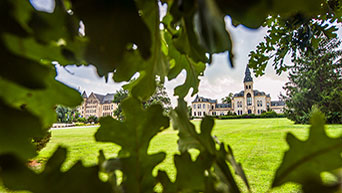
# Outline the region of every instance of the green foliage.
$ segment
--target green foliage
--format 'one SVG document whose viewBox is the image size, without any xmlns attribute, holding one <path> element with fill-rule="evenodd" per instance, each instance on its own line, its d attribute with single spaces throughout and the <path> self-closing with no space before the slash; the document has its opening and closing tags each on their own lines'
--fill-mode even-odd
<svg viewBox="0 0 342 193">
<path fill-rule="evenodd" d="M 90 123 L 98 123 L 99 121 L 98 117 L 94 116 L 90 116 L 87 118 L 87 122 Z"/>
<path fill-rule="evenodd" d="M 58 105 L 57 105 L 56 109 L 57 117 L 57 121 L 60 123 L 71 123 L 77 120 L 79 114 L 76 109 L 72 109 L 64 106 Z"/>
<path fill-rule="evenodd" d="M 163 107 L 165 112 L 167 113 L 170 111 L 171 107 L 171 100 L 168 96 L 166 90 L 163 83 L 159 81 L 156 81 L 156 89 L 152 96 L 147 100 L 142 102 L 145 109 L 155 104 L 159 104 Z M 121 102 L 128 97 L 129 92 L 125 89 L 120 89 L 114 94 L 114 98 L 113 102 L 117 103 L 118 105 L 116 109 L 114 111 L 114 115 L 117 119 L 121 120 L 125 119 L 122 111 Z"/>
<path fill-rule="evenodd" d="M 164 192 L 241 192 L 230 170 L 229 164 L 249 187 L 241 166 L 235 160 L 231 149 L 222 143 L 216 145 L 211 133 L 215 122 L 210 118 L 204 118 L 199 134 L 188 118 L 187 106 L 183 99 L 192 87 L 192 96 L 198 92 L 199 76 L 203 75 L 207 63 L 211 63 L 211 58 L 213 54 L 227 51 L 229 63 L 233 66 L 232 42 L 224 22 L 225 15 L 231 16 L 233 23 L 253 28 L 258 28 L 269 14 L 276 15 L 287 24 L 296 26 L 309 21 L 321 21 L 340 22 L 341 14 L 340 1 L 306 0 L 299 0 L 287 2 L 275 0 L 268 1 L 262 0 L 243 3 L 202 0 L 183 1 L 179 0 L 160 1 L 167 4 L 168 9 L 164 18 L 160 18 L 158 1 L 128 0 L 109 1 L 105 0 L 98 1 L 56 0 L 54 10 L 49 13 L 35 10 L 30 3 L 34 1 L 2 0 L 0 4 L 0 54 L 2 58 L 0 76 L 0 121 L 2 125 L 0 129 L 0 174 L 2 183 L 11 190 L 28 190 L 34 192 L 109 192 L 153 192 L 157 183 L 162 183 Z M 128 91 L 128 97 L 122 101 L 123 122 L 117 121 L 109 117 L 101 119 L 101 127 L 96 135 L 98 141 L 117 143 L 122 148 L 118 156 L 107 160 L 101 153 L 98 165 L 85 169 L 79 162 L 67 172 L 60 172 L 60 167 L 65 162 L 66 150 L 59 148 L 49 160 L 43 172 L 38 174 L 27 168 L 25 164 L 28 158 L 35 156 L 36 152 L 31 142 L 34 137 L 42 137 L 46 131 L 57 119 L 55 108 L 59 105 L 73 108 L 79 105 L 82 99 L 78 92 L 55 80 L 56 74 L 54 65 L 57 62 L 63 65 L 75 64 L 80 65 L 94 64 L 99 75 L 107 77 L 110 72 L 114 73 L 113 79 L 117 82 L 130 81 L 135 73 L 139 77 L 132 81 L 125 87 Z M 169 125 L 169 118 L 164 115 L 160 104 L 153 104 L 145 110 L 142 106 L 155 92 L 157 85 L 156 80 L 164 81 L 176 78 L 182 71 L 186 71 L 185 83 L 176 87 L 174 93 L 178 97 L 179 104 L 170 114 L 174 126 L 179 132 L 179 146 L 180 154 L 174 156 L 177 173 L 174 183 L 161 170 L 156 177 L 151 171 L 166 157 L 164 152 L 147 154 L 150 140 Z M 109 174 L 109 181 L 101 182 L 98 177 L 99 168 Z M 196 149 L 201 152 L 193 161 L 189 155 L 189 149 Z M 115 175 L 116 170 L 122 171 L 123 177 L 120 185 Z M 323 27 L 325 33 L 332 34 L 334 28 Z M 297 40 L 306 42 L 305 35 L 299 35 Z M 84 34 L 79 33 L 81 21 L 84 25 Z M 286 50 L 277 55 L 281 57 L 286 55 Z"/>
<path fill-rule="evenodd" d="M 88 120 L 84 117 L 79 117 L 79 119 L 78 117 L 76 121 L 79 122 L 86 123 L 87 121 Z"/>
<path fill-rule="evenodd" d="M 260 42 L 255 51 L 250 52 L 249 67 L 253 68 L 257 76 L 264 74 L 267 65 L 270 61 L 278 74 L 289 69 L 291 69 L 292 65 L 285 62 L 285 57 L 289 56 L 293 62 L 299 57 L 297 53 L 304 52 L 311 52 L 318 49 L 319 39 L 323 36 L 329 39 L 336 37 L 338 28 L 337 27 L 337 23 L 342 23 L 342 4 L 340 0 L 321 0 L 321 6 L 317 9 L 317 12 L 310 12 L 312 13 L 309 17 L 299 13 L 293 14 L 289 17 L 283 17 L 277 14 L 271 14 L 263 25 L 269 28 L 264 42 Z M 303 2 L 292 2 L 297 6 L 304 6 Z M 308 9 L 312 3 L 308 1 L 306 5 Z M 288 0 L 285 4 L 292 4 Z M 285 7 L 289 7 L 289 5 L 282 5 Z"/>
<path fill-rule="evenodd" d="M 229 93 L 228 96 L 225 97 L 221 99 L 222 103 L 227 103 L 227 104 L 231 103 L 233 97 L 233 93 Z"/>
<path fill-rule="evenodd" d="M 66 157 L 66 149 L 62 148 L 58 148 L 47 162 L 44 171 L 38 174 L 27 167 L 25 162 L 10 154 L 4 154 L 0 156 L 0 166 L 2 170 L 0 174 L 3 184 L 10 189 L 15 190 L 27 190 L 39 193 L 46 193 L 47 190 L 52 193 L 68 192 L 69 193 L 80 192 L 91 193 L 99 191 L 102 192 L 110 192 L 111 187 L 110 187 L 109 183 L 104 183 L 98 179 L 98 166 L 95 166 L 87 168 L 83 167 L 80 161 L 75 164 L 68 172 L 60 172 L 60 169 Z M 85 186 L 85 184 L 91 184 L 91 186 Z"/>
<path fill-rule="evenodd" d="M 170 114 L 173 126 L 173 127 L 179 131 L 178 136 L 179 136 L 178 145 L 181 156 L 174 156 L 175 165 L 177 169 L 177 177 L 175 183 L 170 182 L 167 176 L 162 171 L 157 175 L 161 179 L 163 187 L 169 192 L 196 192 L 203 192 L 207 191 L 212 192 L 216 192 L 220 191 L 227 192 L 240 192 L 240 191 L 231 173 L 226 161 L 228 161 L 233 167 L 237 175 L 241 176 L 248 188 L 249 188 L 248 182 L 242 169 L 240 164 L 236 163 L 232 152 L 229 146 L 227 151 L 224 144 L 219 144 L 219 149 L 216 148 L 215 141 L 211 134 L 214 124 L 213 118 L 205 117 L 201 123 L 200 134 L 195 130 L 195 126 L 189 121 L 186 110 L 187 107 L 185 102 L 181 98 L 178 101 L 178 107 Z M 192 161 L 188 153 L 189 149 L 196 149 L 200 151 L 200 153 L 195 161 Z M 208 176 L 203 175 L 208 172 Z M 189 175 L 193 176 L 191 179 Z"/>
<path fill-rule="evenodd" d="M 301 184 L 304 191 L 307 192 L 336 192 L 341 189 L 339 182 L 336 184 L 328 186 L 323 184 L 321 177 L 321 173 L 326 171 L 330 172 L 342 167 L 342 159 L 341 154 L 342 142 L 341 138 L 331 138 L 326 135 L 324 128 L 324 116 L 318 109 L 314 109 L 312 115 L 309 137 L 305 142 L 298 139 L 292 134 L 288 132 L 286 139 L 290 147 L 290 148 L 285 154 L 282 163 L 275 174 L 275 178 L 273 182 L 273 187 L 282 185 L 287 182 L 295 182 Z"/>
<path fill-rule="evenodd" d="M 160 105 L 152 105 L 146 110 L 144 110 L 138 100 L 130 97 L 122 101 L 123 112 L 125 116 L 125 121 L 121 122 L 110 117 L 106 117 L 100 120 L 101 126 L 95 135 L 96 141 L 111 142 L 121 146 L 121 149 L 118 157 L 104 161 L 102 164 L 105 172 L 109 173 L 113 180 L 113 184 L 114 189 L 122 189 L 123 192 L 153 192 L 154 187 L 157 183 L 156 178 L 151 174 L 154 167 L 165 159 L 165 153 L 161 152 L 154 154 L 148 154 L 147 152 L 150 141 L 156 134 L 169 127 L 169 119 L 162 114 L 163 110 Z M 123 174 L 123 182 L 117 186 L 115 170 L 121 170 Z"/>
<path fill-rule="evenodd" d="M 326 116 L 328 123 L 342 123 L 342 51 L 339 47 L 341 44 L 340 40 L 336 39 L 326 40 L 328 39 L 322 39 L 319 44 L 318 48 L 310 53 L 302 53 L 299 58 L 295 61 L 295 65 L 291 70 L 289 76 L 289 82 L 285 84 L 286 95 L 282 97 L 286 104 L 285 113 L 288 118 L 298 123 L 308 123 L 311 115 L 311 109 L 313 105 L 316 105 Z"/>
</svg>

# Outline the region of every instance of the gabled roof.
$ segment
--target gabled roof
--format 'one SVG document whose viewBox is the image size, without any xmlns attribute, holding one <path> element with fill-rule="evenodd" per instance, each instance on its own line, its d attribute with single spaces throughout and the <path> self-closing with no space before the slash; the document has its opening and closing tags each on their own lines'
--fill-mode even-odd
<svg viewBox="0 0 342 193">
<path fill-rule="evenodd" d="M 256 90 L 253 90 L 254 96 L 265 96 L 266 95 L 265 92 L 260 91 Z"/>
<path fill-rule="evenodd" d="M 283 101 L 271 101 L 271 106 L 285 106 L 285 102 Z"/>
<path fill-rule="evenodd" d="M 244 84 L 246 82 L 253 82 L 253 78 L 252 80 L 250 69 L 249 71 L 248 64 L 246 67 L 244 81 L 243 80 Z"/>
<path fill-rule="evenodd" d="M 105 95 L 102 101 L 102 103 L 112 103 L 114 99 L 114 94 L 108 93 L 109 94 Z"/>
<path fill-rule="evenodd" d="M 208 98 L 200 97 L 197 95 L 193 102 L 206 102 L 213 103 L 217 103 L 217 100 L 213 100 Z"/>
<path fill-rule="evenodd" d="M 243 90 L 238 93 L 236 93 L 233 95 L 233 99 L 235 97 L 243 97 L 244 95 L 244 91 Z"/>
<path fill-rule="evenodd" d="M 101 102 L 99 103 L 102 103 L 104 96 L 104 95 L 94 93 L 95 97 Z"/>
<path fill-rule="evenodd" d="M 100 104 L 111 103 L 113 102 L 114 98 L 114 94 L 110 93 L 108 93 L 105 95 L 98 94 L 96 93 L 92 93 L 100 102 Z"/>
</svg>

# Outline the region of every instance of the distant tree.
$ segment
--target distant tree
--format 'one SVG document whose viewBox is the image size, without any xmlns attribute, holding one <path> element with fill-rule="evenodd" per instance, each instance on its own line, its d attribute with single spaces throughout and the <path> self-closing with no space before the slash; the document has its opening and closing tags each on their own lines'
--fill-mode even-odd
<svg viewBox="0 0 342 193">
<path fill-rule="evenodd" d="M 117 93 L 114 94 L 114 98 L 113 102 L 118 104 L 117 107 L 113 112 L 114 115 L 117 119 L 122 120 L 123 118 L 122 110 L 121 105 L 121 101 L 128 97 L 128 91 L 124 89 L 121 89 L 115 92 Z"/>
<path fill-rule="evenodd" d="M 76 120 L 79 116 L 79 114 L 76 109 L 74 109 L 67 107 L 59 105 L 58 104 L 56 108 L 57 118 L 57 122 L 62 123 L 70 123 L 76 121 Z"/>
<path fill-rule="evenodd" d="M 154 104 L 158 104 L 162 105 L 164 109 L 168 112 L 171 108 L 171 101 L 167 94 L 166 89 L 164 86 L 164 84 L 159 81 L 157 81 L 156 89 L 154 93 L 150 98 L 151 99 L 147 100 L 144 104 L 145 109 L 146 108 Z"/>
<path fill-rule="evenodd" d="M 342 123 L 342 50 L 338 49 L 341 43 L 337 38 L 328 40 L 324 37 L 319 44 L 318 48 L 312 52 L 302 52 L 299 58 L 295 61 L 295 65 L 291 70 L 289 76 L 289 82 L 285 84 L 286 95 L 281 97 L 286 101 L 286 107 L 284 112 L 287 117 L 297 123 L 308 123 L 311 111 L 313 105 L 316 105 L 326 115 L 327 123 Z"/>
<path fill-rule="evenodd" d="M 222 103 L 227 103 L 227 104 L 231 103 L 233 97 L 233 93 L 229 93 L 228 96 L 225 97 L 221 99 Z"/>
</svg>

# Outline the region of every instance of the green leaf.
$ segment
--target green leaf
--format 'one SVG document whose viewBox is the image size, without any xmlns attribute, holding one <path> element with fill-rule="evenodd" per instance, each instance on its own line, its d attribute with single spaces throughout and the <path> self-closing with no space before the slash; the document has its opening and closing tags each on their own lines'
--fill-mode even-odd
<svg viewBox="0 0 342 193">
<path fill-rule="evenodd" d="M 192 148 L 197 149 L 201 151 L 207 151 L 211 154 L 215 154 L 216 149 L 215 148 L 215 143 L 211 135 L 212 129 L 214 125 L 214 122 L 212 118 L 206 117 L 202 120 L 201 125 L 200 133 L 198 134 L 196 130 L 194 125 L 189 121 L 187 110 L 187 105 L 183 99 L 178 99 L 178 105 L 175 110 L 172 111 L 170 117 L 171 115 L 172 124 L 175 129 L 179 131 L 178 136 L 179 134 L 179 142 L 178 140 L 179 149 L 182 153 Z"/>
<path fill-rule="evenodd" d="M 272 185 L 274 187 L 279 186 L 287 182 L 294 182 L 302 184 L 304 190 L 311 186 L 310 181 L 319 182 L 321 181 L 320 174 L 325 171 L 330 171 L 342 167 L 342 161 L 341 154 L 342 142 L 341 138 L 331 138 L 327 136 L 324 130 L 324 115 L 316 109 L 312 112 L 310 132 L 308 140 L 304 141 L 297 139 L 294 135 L 289 133 L 286 138 L 290 148 L 285 154 L 282 163 L 275 174 L 275 178 Z"/>
<path fill-rule="evenodd" d="M 148 154 L 147 151 L 151 140 L 156 134 L 169 127 L 169 119 L 163 115 L 163 108 L 159 105 L 152 105 L 147 110 L 143 110 L 140 102 L 132 97 L 128 97 L 121 103 L 124 115 L 125 115 L 125 121 L 121 122 L 112 118 L 108 117 L 103 118 L 100 120 L 101 126 L 95 135 L 96 141 L 111 142 L 121 146 L 121 150 L 119 154 L 119 158 L 106 161 L 106 168 L 113 168 L 110 170 L 122 170 L 124 177 L 123 176 L 122 188 L 128 192 L 153 192 L 153 189 L 156 183 L 155 177 L 153 177 L 152 172 L 153 168 L 165 158 L 165 153 Z M 116 165 L 114 168 L 113 164 Z"/>
<path fill-rule="evenodd" d="M 3 92 L 0 92 L 0 98 L 12 106 L 18 109 L 22 108 L 27 110 L 33 114 L 39 117 L 41 121 L 43 129 L 48 129 L 56 120 L 56 115 L 55 108 L 57 104 L 71 107 L 75 107 L 82 102 L 82 98 L 79 93 L 75 90 L 70 88 L 54 79 L 56 73 L 50 72 L 47 75 L 49 76 L 49 80 L 46 84 L 46 89 L 34 90 L 28 89 L 24 87 L 17 85 L 12 82 L 2 79 L 0 79 L 0 88 Z M 17 119 L 21 119 L 18 116 Z"/>
<path fill-rule="evenodd" d="M 202 164 L 200 160 L 201 159 L 198 159 L 194 162 L 193 162 L 189 153 L 185 152 L 180 155 L 175 155 L 174 158 L 175 165 L 177 169 L 176 184 L 178 188 L 178 189 L 183 190 L 180 192 L 201 192 L 204 190 L 205 186 L 205 180 L 204 171 L 205 169 Z"/>
<path fill-rule="evenodd" d="M 191 58 L 196 62 L 203 62 L 205 63 L 210 61 L 206 55 L 206 51 L 205 48 L 201 46 L 199 41 L 196 35 L 193 20 L 194 22 L 194 17 L 197 11 L 194 1 L 182 1 L 176 0 L 170 8 L 171 15 L 168 15 L 163 22 L 169 31 L 172 32 L 173 37 L 172 37 L 175 48 L 182 54 L 187 55 Z M 182 27 L 178 31 L 173 29 L 174 28 L 174 24 L 179 22 Z"/>
<path fill-rule="evenodd" d="M 196 31 L 198 34 L 198 38 L 201 45 L 211 54 L 217 53 L 224 52 L 228 50 L 229 54 L 229 62 L 232 67 L 233 65 L 232 42 L 229 33 L 227 32 L 224 20 L 224 15 L 220 11 L 215 2 L 210 0 L 198 0 L 199 6 L 198 15 L 195 16 L 195 23 L 194 21 Z"/>
<path fill-rule="evenodd" d="M 170 33 L 165 32 L 164 35 L 165 41 L 167 42 L 168 46 L 168 55 L 171 60 L 172 60 L 174 65 L 171 66 L 168 76 L 168 79 L 171 80 L 177 77 L 181 72 L 184 68 L 186 71 L 186 78 L 185 82 L 181 85 L 175 88 L 175 90 L 174 95 L 178 95 L 180 97 L 185 97 L 190 89 L 191 88 L 193 88 L 192 96 L 196 94 L 198 92 L 198 88 L 200 80 L 199 80 L 198 76 L 203 75 L 205 68 L 206 67 L 204 63 L 200 62 L 197 63 L 192 60 L 189 56 L 181 54 L 181 53 L 177 51 L 177 50 L 173 44 Z"/>
<path fill-rule="evenodd" d="M 5 104 L 1 98 L 0 100 L 0 120 L 2 123 L 0 130 L 0 154 L 7 154 L 11 153 L 20 156 L 20 158 L 25 159 L 30 158 L 36 155 L 36 151 L 31 142 L 32 138 L 36 136 L 42 136 L 43 132 L 41 129 L 42 125 L 38 117 L 33 115 L 25 110 L 16 109 Z M 20 121 L 17 120 L 20 119 Z"/>
<path fill-rule="evenodd" d="M 0 40 L 0 57 L 4 59 L 0 62 L 0 66 L 2 70 L 0 72 L 0 79 L 6 79 L 31 89 L 41 89 L 46 87 L 46 83 L 48 76 L 51 67 L 42 65 L 35 61 L 19 56 L 14 55 L 5 48 L 1 39 Z"/>
<path fill-rule="evenodd" d="M 23 56 L 26 58 L 42 63 L 46 64 L 50 64 L 54 61 L 58 61 L 58 63 L 62 65 L 73 64 L 82 62 L 80 56 L 83 51 L 82 46 L 84 46 L 86 42 L 80 37 L 75 37 L 75 41 L 71 42 L 66 46 L 61 46 L 56 43 L 52 43 L 45 45 L 39 43 L 33 38 L 22 38 L 14 36 L 9 34 L 4 34 L 4 38 L 7 48 L 13 53 L 19 56 Z M 68 50 L 72 49 L 73 51 Z"/>
<path fill-rule="evenodd" d="M 31 6 L 31 17 L 26 19 L 28 25 L 32 31 L 32 34 L 35 38 L 37 40 L 44 43 L 57 42 L 62 40 L 66 42 L 72 41 L 78 33 L 79 27 L 79 20 L 71 14 L 69 14 L 65 8 L 63 0 L 55 0 L 55 7 L 52 13 L 43 12 L 41 11 L 35 11 Z M 23 6 L 21 3 L 20 5 L 18 0 L 16 3 L 19 7 Z M 16 14 L 20 14 L 17 10 Z"/>
<path fill-rule="evenodd" d="M 58 193 L 63 192 L 68 193 L 81 192 L 85 193 L 106 192 L 111 192 L 111 186 L 107 183 L 101 181 L 98 177 L 99 168 L 96 166 L 85 168 L 79 160 L 73 167 L 66 172 L 61 172 L 61 167 L 66 158 L 66 149 L 59 147 L 46 163 L 45 170 L 41 173 L 38 174 L 27 167 L 25 162 L 10 154 L 0 155 L 0 167 L 1 171 L 0 176 L 5 187 L 11 190 L 28 190 L 37 193 L 47 193 L 45 192 Z"/>
<path fill-rule="evenodd" d="M 94 64 L 97 68 L 98 74 L 102 76 L 107 74 L 109 72 L 113 72 L 116 67 L 120 64 L 126 51 L 132 49 L 132 47 L 127 47 L 136 44 L 143 58 L 146 59 L 151 56 L 151 32 L 139 14 L 136 4 L 134 0 L 128 0 L 106 1 L 108 0 L 94 1 L 90 0 L 84 1 L 80 1 L 72 0 L 72 9 L 76 17 L 83 21 L 85 25 L 85 35 L 89 38 L 89 42 L 84 54 L 84 57 L 88 63 Z"/>
</svg>

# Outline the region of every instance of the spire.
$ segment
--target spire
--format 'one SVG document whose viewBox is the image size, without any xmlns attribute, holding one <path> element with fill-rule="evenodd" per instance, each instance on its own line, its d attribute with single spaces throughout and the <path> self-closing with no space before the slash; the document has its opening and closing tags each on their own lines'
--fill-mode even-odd
<svg viewBox="0 0 342 193">
<path fill-rule="evenodd" d="M 251 73 L 248 67 L 248 65 L 246 65 L 245 75 L 244 80 L 244 82 L 253 82 L 253 80 L 251 76 Z"/>
<path fill-rule="evenodd" d="M 87 98 L 87 95 L 85 91 L 84 91 L 82 95 L 82 98 Z"/>
</svg>

